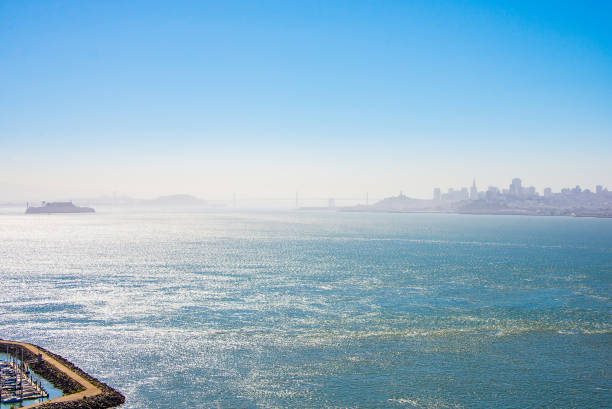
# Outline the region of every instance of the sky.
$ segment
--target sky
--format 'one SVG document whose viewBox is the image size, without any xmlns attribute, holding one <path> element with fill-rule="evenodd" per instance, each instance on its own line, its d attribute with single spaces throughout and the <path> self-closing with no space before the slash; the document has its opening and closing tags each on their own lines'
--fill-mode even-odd
<svg viewBox="0 0 612 409">
<path fill-rule="evenodd" d="M 612 188 L 612 3 L 607 1 L 294 1 L 16 1 L 0 0 L 0 201 L 53 199 L 117 194 L 146 198 L 182 192 L 209 199 L 231 199 L 233 192 L 242 197 L 293 197 L 298 190 L 302 197 L 384 197 L 403 192 L 412 197 L 430 197 L 433 188 L 470 186 L 474 177 L 481 190 L 490 185 L 507 186 L 514 176 L 539 189 L 580 185 L 592 189 L 598 183 Z"/>
</svg>

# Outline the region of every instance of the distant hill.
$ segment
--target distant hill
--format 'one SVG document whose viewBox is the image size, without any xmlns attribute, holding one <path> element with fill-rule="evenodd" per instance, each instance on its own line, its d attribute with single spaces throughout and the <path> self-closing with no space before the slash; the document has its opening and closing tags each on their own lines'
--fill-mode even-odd
<svg viewBox="0 0 612 409">
<path fill-rule="evenodd" d="M 352 207 L 342 209 L 348 211 L 373 211 L 394 212 L 417 211 L 422 211 L 431 210 L 432 206 L 432 201 L 428 200 L 411 198 L 403 195 L 391 197 L 382 200 L 372 205 L 366 206 L 363 205 Z"/>
<path fill-rule="evenodd" d="M 203 206 L 208 205 L 207 201 L 188 194 L 177 194 L 173 195 L 161 196 L 155 199 L 145 201 L 149 205 L 166 206 Z"/>
</svg>

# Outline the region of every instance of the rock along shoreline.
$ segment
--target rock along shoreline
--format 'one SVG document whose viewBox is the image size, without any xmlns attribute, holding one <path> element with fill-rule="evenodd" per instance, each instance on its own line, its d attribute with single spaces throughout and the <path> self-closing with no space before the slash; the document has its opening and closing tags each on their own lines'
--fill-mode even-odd
<svg viewBox="0 0 612 409">
<path fill-rule="evenodd" d="M 0 338 L 0 352 L 8 351 L 12 356 L 21 357 L 22 351 L 24 360 L 32 371 L 46 379 L 63 392 L 63 396 L 40 403 L 29 405 L 26 408 L 60 409 L 103 409 L 116 407 L 122 405 L 125 401 L 125 397 L 119 392 L 88 374 L 64 358 L 38 346 L 26 343 L 2 340 Z"/>
</svg>

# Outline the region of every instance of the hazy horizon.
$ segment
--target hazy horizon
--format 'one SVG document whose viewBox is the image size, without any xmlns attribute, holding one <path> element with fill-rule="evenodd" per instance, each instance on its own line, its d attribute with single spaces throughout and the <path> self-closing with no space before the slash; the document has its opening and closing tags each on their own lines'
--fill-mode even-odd
<svg viewBox="0 0 612 409">
<path fill-rule="evenodd" d="M 180 192 L 211 200 L 231 200 L 234 192 L 243 197 L 292 197 L 297 190 L 302 197 L 387 197 L 402 192 L 416 198 L 431 198 L 433 188 L 468 187 L 475 177 L 479 188 L 507 186 L 515 176 L 536 189 L 602 185 L 612 187 L 612 41 L 609 4 L 560 2 L 529 4 L 478 1 L 404 4 L 396 2 L 303 4 L 233 2 L 216 4 L 189 1 L 165 4 L 136 3 L 1 2 L 0 9 L 0 73 L 2 77 L 0 107 L 0 202 L 119 195 L 148 198 Z"/>
<path fill-rule="evenodd" d="M 0 204 L 5 203 L 38 202 L 44 201 L 112 199 L 130 199 L 147 201 L 169 196 L 177 196 L 186 195 L 213 203 L 221 203 L 232 204 L 234 200 L 243 204 L 248 203 L 251 207 L 258 201 L 261 207 L 273 206 L 278 207 L 279 203 L 285 202 L 288 207 L 295 207 L 296 202 L 304 206 L 308 206 L 316 202 L 320 205 L 325 205 L 330 198 L 346 205 L 373 203 L 389 197 L 393 197 L 402 194 L 415 199 L 431 200 L 434 188 L 439 188 L 443 194 L 450 189 L 459 190 L 463 188 L 470 189 L 471 185 L 467 183 L 463 185 L 442 187 L 436 186 L 431 188 L 429 193 L 421 197 L 407 194 L 406 190 L 401 190 L 377 196 L 367 192 L 361 192 L 351 195 L 339 195 L 331 193 L 326 196 L 309 192 L 279 192 L 275 195 L 244 194 L 243 192 L 231 192 L 228 197 L 216 196 L 179 191 L 172 191 L 146 195 L 136 195 L 125 192 L 101 192 L 90 195 L 76 195 L 51 193 L 46 196 L 36 193 L 28 197 L 21 197 L 5 200 L 0 200 Z M 582 190 L 589 190 L 594 193 L 598 184 L 591 186 L 578 184 L 576 185 L 564 185 L 556 189 L 552 189 L 553 193 L 559 193 L 562 189 L 580 186 Z M 506 189 L 510 183 L 500 184 L 479 185 L 477 179 L 473 178 L 479 191 L 485 191 L 490 187 L 495 187 L 501 190 Z M 542 195 L 544 188 L 550 188 L 550 184 L 540 187 L 535 187 L 538 194 Z M 525 186 L 533 186 L 528 181 L 522 180 Z M 612 186 L 600 185 L 604 188 L 609 188 Z"/>
</svg>

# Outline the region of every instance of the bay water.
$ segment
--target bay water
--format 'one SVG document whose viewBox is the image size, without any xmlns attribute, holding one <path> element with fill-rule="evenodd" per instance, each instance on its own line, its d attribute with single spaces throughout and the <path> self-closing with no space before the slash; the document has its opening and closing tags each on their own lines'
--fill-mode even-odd
<svg viewBox="0 0 612 409">
<path fill-rule="evenodd" d="M 437 408 L 548 407 L 581 408 L 612 407 L 612 219 L 424 214 L 391 214 L 300 211 L 169 211 L 100 209 L 96 214 L 52 215 L 24 215 L 23 209 L 1 208 L 0 213 L 0 338 L 31 342 L 56 352 L 126 395 L 125 408 L 219 407 L 224 408 Z"/>
</svg>

